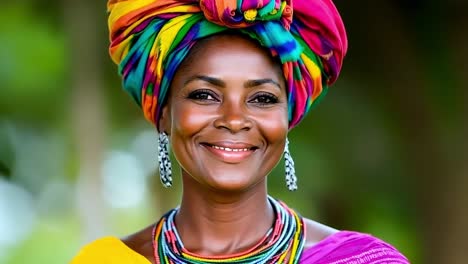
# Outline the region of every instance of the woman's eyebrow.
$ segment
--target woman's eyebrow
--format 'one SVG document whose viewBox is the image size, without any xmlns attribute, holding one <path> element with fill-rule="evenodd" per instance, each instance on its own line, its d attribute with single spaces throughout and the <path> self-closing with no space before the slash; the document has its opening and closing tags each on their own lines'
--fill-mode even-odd
<svg viewBox="0 0 468 264">
<path fill-rule="evenodd" d="M 246 88 L 250 88 L 258 86 L 265 84 L 272 84 L 281 90 L 282 89 L 280 84 L 272 79 L 268 78 L 264 78 L 266 79 L 262 79 L 248 80 L 249 81 L 245 82 L 244 87 Z"/>
<path fill-rule="evenodd" d="M 197 80 L 206 82 L 211 84 L 215 86 L 223 88 L 226 87 L 226 83 L 222 80 L 217 78 L 204 75 L 194 75 L 186 80 L 184 83 L 184 86 L 193 81 L 197 81 Z M 277 82 L 272 79 L 268 78 L 263 78 L 265 79 L 259 79 L 249 80 L 244 83 L 244 87 L 246 88 L 250 88 L 258 86 L 265 84 L 272 84 L 278 88 L 279 89 L 281 89 L 281 85 Z"/>
<path fill-rule="evenodd" d="M 226 86 L 225 82 L 220 79 L 204 75 L 194 75 L 196 76 L 192 76 L 185 81 L 184 84 L 185 85 L 193 81 L 199 80 L 202 81 L 207 82 L 215 86 L 221 87 L 225 87 Z"/>
</svg>

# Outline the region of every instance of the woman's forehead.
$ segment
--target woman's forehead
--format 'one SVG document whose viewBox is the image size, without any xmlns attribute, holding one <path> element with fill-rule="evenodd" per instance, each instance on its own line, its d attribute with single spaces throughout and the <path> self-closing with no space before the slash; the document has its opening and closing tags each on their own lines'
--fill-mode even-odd
<svg viewBox="0 0 468 264">
<path fill-rule="evenodd" d="M 248 37 L 237 34 L 221 34 L 200 41 L 191 49 L 186 57 L 179 67 L 179 71 L 186 72 L 194 72 L 206 70 L 213 71 L 229 68 L 233 71 L 241 73 L 247 69 L 252 73 L 266 71 L 269 73 L 273 71 L 278 79 L 284 79 L 282 70 L 281 63 L 273 57 L 269 51 L 263 47 L 255 40 L 249 39 Z"/>
</svg>

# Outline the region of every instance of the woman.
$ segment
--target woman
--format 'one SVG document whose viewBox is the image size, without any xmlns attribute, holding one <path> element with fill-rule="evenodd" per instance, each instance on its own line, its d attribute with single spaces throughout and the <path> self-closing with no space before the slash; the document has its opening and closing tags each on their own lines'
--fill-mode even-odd
<svg viewBox="0 0 468 264">
<path fill-rule="evenodd" d="M 287 132 L 298 124 L 311 107 L 337 78 L 347 47 L 345 31 L 339 15 L 331 0 L 297 0 L 294 4 L 290 1 L 154 0 L 111 0 L 109 4 L 111 40 L 110 54 L 119 67 L 125 88 L 141 106 L 147 119 L 154 123 L 159 132 L 159 157 L 161 182 L 168 188 L 172 182 L 169 150 L 169 144 L 182 169 L 183 193 L 180 206 L 170 211 L 153 225 L 124 239 L 109 237 L 98 240 L 84 247 L 72 263 L 345 263 L 408 263 L 405 257 L 390 245 L 369 235 L 346 231 L 339 231 L 302 217 L 283 203 L 267 195 L 266 176 L 276 166 L 284 152 L 287 186 L 291 191 L 297 188 L 293 162 L 288 150 Z"/>
</svg>

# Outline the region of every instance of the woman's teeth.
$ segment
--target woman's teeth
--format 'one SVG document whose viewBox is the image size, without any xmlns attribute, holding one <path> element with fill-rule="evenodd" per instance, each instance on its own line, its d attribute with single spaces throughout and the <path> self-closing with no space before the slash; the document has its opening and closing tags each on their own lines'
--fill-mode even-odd
<svg viewBox="0 0 468 264">
<path fill-rule="evenodd" d="M 238 149 L 234 148 L 223 147 L 212 145 L 211 146 L 211 147 L 217 149 L 227 151 L 237 152 L 244 151 L 249 151 L 249 149 L 247 148 L 242 148 Z"/>
</svg>

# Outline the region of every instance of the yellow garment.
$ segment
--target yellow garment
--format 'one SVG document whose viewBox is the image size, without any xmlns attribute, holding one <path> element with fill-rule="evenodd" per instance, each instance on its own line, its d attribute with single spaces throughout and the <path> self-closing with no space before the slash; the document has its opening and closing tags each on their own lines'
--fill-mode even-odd
<svg viewBox="0 0 468 264">
<path fill-rule="evenodd" d="M 104 264 L 151 264 L 146 258 L 131 249 L 126 245 L 119 239 L 115 237 L 104 237 L 84 246 L 80 251 L 70 263 L 71 264 L 91 264 L 95 263 Z"/>
</svg>

